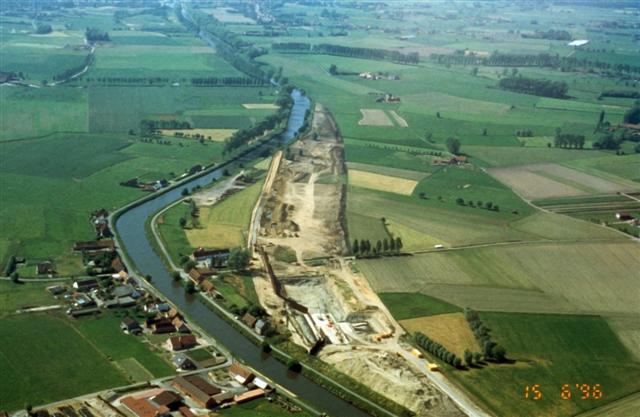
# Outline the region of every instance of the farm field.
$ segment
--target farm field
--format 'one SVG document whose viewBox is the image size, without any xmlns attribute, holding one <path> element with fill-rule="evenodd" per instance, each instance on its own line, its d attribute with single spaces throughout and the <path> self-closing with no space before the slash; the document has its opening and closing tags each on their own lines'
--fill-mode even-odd
<svg viewBox="0 0 640 417">
<path fill-rule="evenodd" d="M 165 376 L 171 374 L 171 368 L 147 349 L 143 343 L 130 336 L 121 333 L 118 319 L 105 317 L 98 319 L 84 319 L 74 322 L 56 313 L 48 314 L 34 314 L 5 317 L 0 321 L 0 338 L 3 348 L 0 360 L 4 374 L 0 396 L 0 401 L 5 409 L 14 410 L 23 407 L 25 403 L 42 404 L 100 390 L 130 384 L 126 373 L 107 357 L 113 355 L 116 360 L 122 357 L 133 357 L 148 366 L 154 376 Z M 12 343 L 12 338 L 19 333 L 21 340 L 20 344 Z M 42 343 L 43 335 L 47 335 L 47 344 Z M 59 383 L 62 374 L 66 380 L 64 384 Z M 31 381 L 36 377 L 40 382 L 36 385 Z M 101 337 L 98 345 L 95 337 Z M 47 385 L 46 391 L 40 388 Z"/>
<path fill-rule="evenodd" d="M 174 262 L 178 263 L 181 256 L 190 254 L 193 250 L 199 247 L 212 248 L 230 248 L 242 245 L 245 241 L 245 235 L 253 208 L 262 187 L 263 182 L 259 181 L 213 205 L 200 205 L 198 220 L 194 223 L 191 213 L 191 205 L 185 202 L 178 204 L 165 212 L 158 220 L 158 229 L 166 247 Z M 188 219 L 186 228 L 180 227 L 179 222 L 180 218 Z"/>
<path fill-rule="evenodd" d="M 515 360 L 515 364 L 491 365 L 469 371 L 455 371 L 451 375 L 474 396 L 495 413 L 507 413 L 512 416 L 558 416 L 573 415 L 618 399 L 638 391 L 639 386 L 640 365 L 618 341 L 616 336 L 602 318 L 593 316 L 512 314 L 504 313 L 481 313 L 481 318 L 492 331 L 492 338 L 506 348 L 508 357 Z M 594 400 L 588 401 L 580 400 L 582 393 L 575 388 L 575 384 L 599 384 L 603 393 L 602 402 Z M 523 394 L 526 385 L 531 385 L 539 383 L 543 398 L 539 401 L 525 400 Z M 572 396 L 570 400 L 563 400 L 559 394 L 563 384 L 569 384 Z M 500 396 L 491 395 L 498 386 L 501 392 Z"/>
<path fill-rule="evenodd" d="M 486 170 L 496 178 L 514 189 L 526 198 L 531 199 L 540 199 L 556 197 L 565 197 L 602 193 L 611 193 L 636 190 L 640 188 L 626 181 L 615 182 L 555 164 L 535 164 L 502 168 L 491 168 Z"/>
<path fill-rule="evenodd" d="M 244 243 L 246 230 L 247 230 L 253 208 L 262 188 L 262 180 L 236 193 L 213 206 L 200 208 L 200 216 L 201 228 L 185 229 L 187 239 L 192 247 L 225 248 L 240 246 Z"/>
<path fill-rule="evenodd" d="M 461 312 L 444 314 L 400 320 L 399 322 L 405 330 L 411 334 L 418 332 L 422 332 L 435 341 L 441 344 L 451 352 L 462 358 L 466 349 L 472 352 L 480 351 L 480 347 L 475 339 L 473 334 L 464 316 Z"/>
<path fill-rule="evenodd" d="M 378 294 L 393 316 L 398 320 L 404 320 L 429 316 L 433 316 L 450 313 L 460 312 L 462 308 L 433 297 L 428 296 L 420 293 L 398 292 L 382 292 Z"/>
<path fill-rule="evenodd" d="M 640 296 L 640 289 L 636 284 L 634 275 L 627 272 L 637 269 L 640 251 L 633 242 L 607 243 L 547 243 L 483 247 L 427 253 L 405 258 L 387 258 L 358 261 L 358 265 L 376 292 L 399 292 L 411 290 L 438 297 L 453 304 L 467 306 L 478 309 L 487 308 L 486 304 L 470 304 L 470 300 L 452 290 L 448 295 L 430 292 L 430 286 L 454 286 L 463 291 L 469 287 L 483 287 L 497 290 L 504 289 L 526 290 L 531 291 L 534 302 L 542 296 L 550 296 L 561 310 L 568 308 L 576 312 L 599 314 L 639 314 L 638 304 L 634 301 Z M 517 311 L 518 306 L 529 313 L 535 311 L 536 303 L 522 303 L 505 292 L 505 300 L 493 309 L 502 310 L 511 305 L 508 311 Z M 481 302 L 482 293 L 477 296 Z"/>
<path fill-rule="evenodd" d="M 353 169 L 349 171 L 349 184 L 360 187 L 395 193 L 405 195 L 411 195 L 418 182 L 413 180 L 378 174 L 364 171 L 359 171 Z"/>
</svg>

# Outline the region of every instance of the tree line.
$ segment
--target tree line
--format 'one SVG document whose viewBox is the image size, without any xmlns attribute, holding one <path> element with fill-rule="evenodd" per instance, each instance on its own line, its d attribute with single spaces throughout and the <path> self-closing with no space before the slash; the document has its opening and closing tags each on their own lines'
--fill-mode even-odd
<svg viewBox="0 0 640 417">
<path fill-rule="evenodd" d="M 171 120 L 159 120 L 143 119 L 140 123 L 140 132 L 141 136 L 149 136 L 154 134 L 157 130 L 166 129 L 191 129 L 192 127 L 189 122 L 185 121 L 181 121 L 173 119 Z"/>
<path fill-rule="evenodd" d="M 74 67 L 68 69 L 60 73 L 53 76 L 53 81 L 64 81 L 77 74 L 83 70 L 86 67 L 90 66 L 94 59 L 94 55 L 90 52 L 84 59 L 82 63 Z"/>
<path fill-rule="evenodd" d="M 272 44 L 272 49 L 277 51 L 286 52 L 290 52 L 323 54 L 375 60 L 384 60 L 406 64 L 418 64 L 420 59 L 419 54 L 416 52 L 405 54 L 398 51 L 373 48 L 352 47 L 340 45 L 328 44 L 321 44 L 313 45 L 308 43 L 294 42 L 287 42 L 285 43 L 276 43 Z"/>
<path fill-rule="evenodd" d="M 432 355 L 447 363 L 452 366 L 454 366 L 459 369 L 463 368 L 463 362 L 458 356 L 451 352 L 439 343 L 431 339 L 422 332 L 416 332 L 414 335 L 414 339 L 417 344 Z"/>
<path fill-rule="evenodd" d="M 598 98 L 599 99 L 606 97 L 627 98 L 637 99 L 640 98 L 640 92 L 636 91 L 626 90 L 606 90 L 601 92 Z"/>
<path fill-rule="evenodd" d="M 471 199 L 466 201 L 461 197 L 456 198 L 456 204 L 461 206 L 465 206 L 481 208 L 485 208 L 486 210 L 498 212 L 500 211 L 500 207 L 496 204 L 490 201 L 484 202 L 480 200 L 475 202 Z"/>
<path fill-rule="evenodd" d="M 101 41 L 110 41 L 110 38 L 107 32 L 96 28 L 87 28 L 85 32 L 85 36 L 86 40 L 90 42 Z"/>
<path fill-rule="evenodd" d="M 293 86 L 286 86 L 281 89 L 280 96 L 276 102 L 280 109 L 274 114 L 269 116 L 250 127 L 241 129 L 233 133 L 231 137 L 225 139 L 223 147 L 223 152 L 228 153 L 245 145 L 251 140 L 262 136 L 265 132 L 276 129 L 277 125 L 284 125 L 290 113 L 291 108 L 293 105 L 293 100 L 290 96 Z M 284 128 L 282 128 L 276 132 L 272 134 L 280 134 Z"/>
<path fill-rule="evenodd" d="M 553 55 L 547 53 L 533 54 L 518 54 L 500 53 L 496 52 L 487 57 L 477 55 L 473 53 L 465 54 L 464 51 L 458 51 L 453 54 L 431 54 L 429 57 L 437 63 L 447 65 L 474 65 L 508 67 L 549 67 L 559 69 L 563 71 L 572 71 L 582 69 L 590 70 L 595 69 L 603 71 L 612 71 L 615 73 L 640 73 L 640 66 L 635 66 L 628 64 L 616 63 L 616 64 L 598 60 L 590 60 L 573 56 L 569 57 L 561 57 L 557 54 Z"/>
<path fill-rule="evenodd" d="M 464 315 L 473 333 L 475 338 L 480 346 L 485 359 L 495 360 L 499 362 L 504 362 L 506 359 L 506 349 L 491 339 L 490 330 L 483 322 L 477 312 L 469 308 L 464 308 Z"/>
<path fill-rule="evenodd" d="M 35 23 L 35 28 L 36 34 L 48 34 L 52 32 L 52 26 L 49 24 L 44 23 L 40 22 Z"/>
<path fill-rule="evenodd" d="M 263 86 L 267 83 L 265 80 L 261 78 L 249 77 L 195 77 L 190 79 L 191 85 L 196 86 Z"/>
<path fill-rule="evenodd" d="M 183 8 L 181 6 L 176 8 L 176 15 L 179 21 L 189 29 L 207 39 L 212 43 L 215 43 L 216 53 L 236 69 L 241 72 L 251 77 L 260 79 L 264 81 L 268 81 L 276 76 L 276 71 L 271 67 L 267 65 L 261 65 L 254 61 L 255 58 L 268 52 L 266 48 L 255 48 L 253 44 L 243 40 L 239 35 L 226 29 L 223 24 L 213 17 L 194 9 L 189 8 L 188 13 L 190 20 L 183 15 Z M 266 66 L 266 71 L 262 68 Z"/>
<path fill-rule="evenodd" d="M 354 239 L 351 249 L 352 254 L 357 257 L 375 257 L 383 255 L 399 254 L 403 246 L 401 237 L 379 240 L 378 240 L 374 247 L 368 239 Z"/>
<path fill-rule="evenodd" d="M 554 147 L 564 148 L 583 149 L 585 144 L 585 136 L 583 135 L 564 133 L 558 130 L 554 138 Z"/>
<path fill-rule="evenodd" d="M 567 83 L 563 81 L 554 81 L 543 79 L 536 79 L 519 76 L 511 76 L 500 80 L 498 86 L 502 89 L 527 94 L 546 97 L 559 98 L 567 98 L 568 87 Z"/>
<path fill-rule="evenodd" d="M 527 38 L 532 39 L 537 39 L 560 40 L 569 41 L 573 39 L 570 33 L 564 30 L 550 29 L 546 31 L 539 30 L 535 30 L 533 34 L 527 34 L 525 33 L 521 34 L 521 37 L 527 39 Z"/>
</svg>

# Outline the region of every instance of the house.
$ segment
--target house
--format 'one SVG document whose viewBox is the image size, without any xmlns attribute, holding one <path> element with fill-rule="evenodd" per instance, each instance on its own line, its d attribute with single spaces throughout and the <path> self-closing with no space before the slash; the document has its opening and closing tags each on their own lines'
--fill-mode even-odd
<svg viewBox="0 0 640 417">
<path fill-rule="evenodd" d="M 242 320 L 248 327 L 252 328 L 255 326 L 257 319 L 257 318 L 247 312 L 242 318 Z"/>
<path fill-rule="evenodd" d="M 251 382 L 256 376 L 250 371 L 237 362 L 235 362 L 230 366 L 229 371 L 231 377 L 239 383 L 245 385 Z"/>
<path fill-rule="evenodd" d="M 265 391 L 261 388 L 257 388 L 240 394 L 234 395 L 234 399 L 237 404 L 239 404 L 253 400 L 264 396 L 265 395 Z"/>
<path fill-rule="evenodd" d="M 200 376 L 196 375 L 190 375 L 188 376 L 179 376 L 173 379 L 171 383 L 176 389 L 193 400 L 197 404 L 201 407 L 208 408 L 213 408 L 217 403 L 213 396 L 222 392 L 220 389 L 210 384 Z"/>
<path fill-rule="evenodd" d="M 191 333 L 190 329 L 183 320 L 179 317 L 175 317 L 172 321 L 172 323 L 176 330 L 180 333 Z"/>
<path fill-rule="evenodd" d="M 160 393 L 150 398 L 151 402 L 155 404 L 160 407 L 165 407 L 172 411 L 178 410 L 183 404 L 182 397 L 176 393 L 168 390 L 165 390 Z"/>
<path fill-rule="evenodd" d="M 170 409 L 165 406 L 158 406 L 145 398 L 136 398 L 132 396 L 128 396 L 121 400 L 121 404 L 125 406 L 129 410 L 137 417 L 159 417 L 169 415 Z"/>
<path fill-rule="evenodd" d="M 175 319 L 176 318 L 182 318 L 182 316 L 178 311 L 176 308 L 172 308 L 167 312 L 165 313 L 165 317 L 171 320 Z"/>
<path fill-rule="evenodd" d="M 111 239 L 103 239 L 105 240 L 93 241 L 84 241 L 76 242 L 73 247 L 73 251 L 100 251 L 111 250 L 111 251 L 115 249 L 115 242 Z"/>
<path fill-rule="evenodd" d="M 197 341 L 195 336 L 191 335 L 187 335 L 183 336 L 174 336 L 169 338 L 169 345 L 174 351 L 192 348 L 197 345 Z"/>
<path fill-rule="evenodd" d="M 192 255 L 194 260 L 199 263 L 202 262 L 210 265 L 212 264 L 216 264 L 219 262 L 226 262 L 227 258 L 228 258 L 230 253 L 229 249 L 205 249 L 201 247 L 194 251 Z"/>
<path fill-rule="evenodd" d="M 130 334 L 134 334 L 142 332 L 142 329 L 139 324 L 136 320 L 130 317 L 125 317 L 121 322 L 121 329 L 130 333 Z"/>
<path fill-rule="evenodd" d="M 624 212 L 619 212 L 615 214 L 616 219 L 623 221 L 633 220 L 634 218 L 630 213 Z"/>
<path fill-rule="evenodd" d="M 171 333 L 176 331 L 175 327 L 169 319 L 163 317 L 159 318 L 153 318 L 147 319 L 146 323 L 148 327 L 152 329 L 152 333 L 157 334 Z"/>
<path fill-rule="evenodd" d="M 73 286 L 77 291 L 84 292 L 88 292 L 94 289 L 95 289 L 99 288 L 99 284 L 97 280 L 98 279 L 92 278 L 91 279 L 79 280 L 74 281 Z"/>
<path fill-rule="evenodd" d="M 202 276 L 197 268 L 194 268 L 189 271 L 188 275 L 190 279 L 195 283 L 193 284 L 199 285 L 202 280 L 204 280 L 204 277 Z"/>
<path fill-rule="evenodd" d="M 117 255 L 111 262 L 111 266 L 110 264 L 112 270 L 117 273 L 124 271 L 125 271 L 125 268 L 121 260 Z"/>
<path fill-rule="evenodd" d="M 209 281 L 205 280 L 200 285 L 201 291 L 207 293 L 212 293 L 214 290 L 215 292 L 215 287 L 213 283 Z"/>
<path fill-rule="evenodd" d="M 187 370 L 193 370 L 197 369 L 197 367 L 195 363 L 189 358 L 186 355 L 182 354 L 178 354 L 173 357 L 172 361 L 174 365 L 175 365 L 177 369 L 186 371 Z"/>
<path fill-rule="evenodd" d="M 36 274 L 39 275 L 51 275 L 55 274 L 55 269 L 52 262 L 48 261 L 43 262 L 39 263 L 36 266 Z"/>
<path fill-rule="evenodd" d="M 169 304 L 165 303 L 159 303 L 155 306 L 158 312 L 169 312 L 172 308 Z"/>
</svg>

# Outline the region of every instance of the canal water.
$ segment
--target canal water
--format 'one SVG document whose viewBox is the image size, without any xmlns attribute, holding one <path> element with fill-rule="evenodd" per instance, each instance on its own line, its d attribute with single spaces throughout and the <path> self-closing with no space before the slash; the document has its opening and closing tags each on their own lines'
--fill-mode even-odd
<svg viewBox="0 0 640 417">
<path fill-rule="evenodd" d="M 173 281 L 161 259 L 152 247 L 145 232 L 145 223 L 154 213 L 181 198 L 181 189 L 207 185 L 222 176 L 223 169 L 219 168 L 184 184 L 184 186 L 169 191 L 128 210 L 117 219 L 115 229 L 120 241 L 139 272 L 144 275 L 150 274 L 153 278 L 152 284 L 203 329 L 222 344 L 235 356 L 298 396 L 318 410 L 323 411 L 334 417 L 364 417 L 369 415 L 343 400 L 301 375 L 292 376 L 283 364 L 271 357 L 262 355 L 261 350 L 227 322 L 209 309 L 199 297 L 187 294 L 179 283 Z M 294 101 L 286 130 L 279 139 L 289 143 L 303 124 L 306 110 L 310 107 L 310 100 L 296 89 L 291 94 Z M 257 147 L 248 154 L 247 158 L 257 157 L 262 149 Z"/>
</svg>

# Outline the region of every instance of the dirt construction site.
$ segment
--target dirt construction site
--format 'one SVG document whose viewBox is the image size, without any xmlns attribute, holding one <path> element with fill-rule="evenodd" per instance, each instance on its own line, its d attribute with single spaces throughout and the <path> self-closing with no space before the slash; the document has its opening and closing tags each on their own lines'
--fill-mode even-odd
<svg viewBox="0 0 640 417">
<path fill-rule="evenodd" d="M 346 200 L 346 168 L 342 141 L 330 112 L 318 103 L 314 111 L 311 131 L 272 160 L 262 193 L 258 201 L 251 229 L 254 234 L 254 259 L 266 273 L 255 277 L 254 282 L 260 302 L 281 328 L 291 333 L 291 340 L 360 382 L 421 415 L 465 416 L 451 399 L 431 382 L 425 370 L 406 358 L 410 346 L 399 340 L 404 333 L 362 275 L 354 271 L 347 253 L 343 223 Z"/>
</svg>

